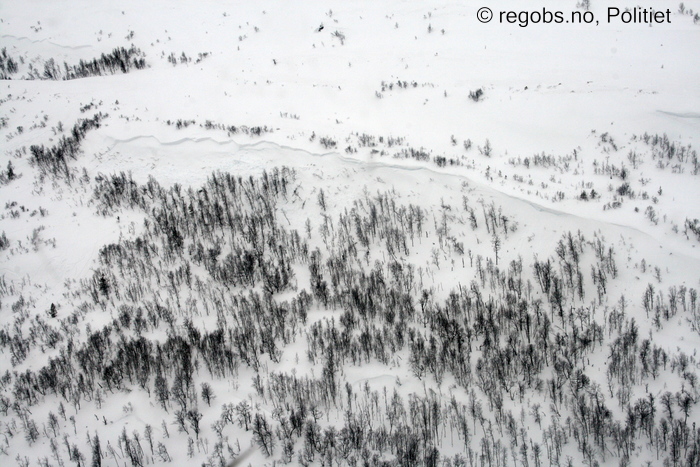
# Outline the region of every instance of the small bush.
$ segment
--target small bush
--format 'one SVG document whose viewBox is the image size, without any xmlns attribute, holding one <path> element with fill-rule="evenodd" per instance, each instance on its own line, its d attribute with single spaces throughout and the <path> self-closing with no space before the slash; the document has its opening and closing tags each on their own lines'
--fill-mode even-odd
<svg viewBox="0 0 700 467">
<path fill-rule="evenodd" d="M 630 198 L 633 194 L 633 192 L 630 187 L 629 183 L 624 183 L 618 187 L 616 191 L 618 195 L 623 196 L 630 196 Z"/>
<path fill-rule="evenodd" d="M 483 90 L 484 89 L 480 88 L 475 91 L 470 91 L 469 96 L 469 98 L 473 100 L 474 102 L 478 102 L 484 94 Z"/>
<path fill-rule="evenodd" d="M 327 149 L 332 149 L 336 147 L 337 143 L 332 139 L 328 137 L 321 137 L 319 141 L 324 148 Z"/>
</svg>

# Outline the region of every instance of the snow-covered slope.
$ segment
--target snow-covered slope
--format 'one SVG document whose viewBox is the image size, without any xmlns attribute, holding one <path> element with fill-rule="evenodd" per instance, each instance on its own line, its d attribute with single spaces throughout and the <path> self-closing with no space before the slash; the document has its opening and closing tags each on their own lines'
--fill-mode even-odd
<svg viewBox="0 0 700 467">
<path fill-rule="evenodd" d="M 0 231 L 0 453 L 1 465 L 225 465 L 235 459 L 260 465 L 699 465 L 697 349 L 700 344 L 700 182 L 700 126 L 699 5 L 647 5 L 669 13 L 670 24 L 607 24 L 607 7 L 635 8 L 624 2 L 503 2 L 490 6 L 495 18 L 486 25 L 477 19 L 478 2 L 103 2 L 6 2 L 0 5 L 1 88 Z M 511 10 L 536 15 L 545 10 L 596 18 L 591 24 L 510 24 L 499 20 Z"/>
</svg>

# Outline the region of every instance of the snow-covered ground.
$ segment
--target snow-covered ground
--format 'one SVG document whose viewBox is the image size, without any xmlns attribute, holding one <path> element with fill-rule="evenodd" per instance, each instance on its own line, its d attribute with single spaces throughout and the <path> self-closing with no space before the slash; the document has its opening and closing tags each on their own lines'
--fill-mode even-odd
<svg viewBox="0 0 700 467">
<path fill-rule="evenodd" d="M 224 465 L 236 458 L 259 465 L 700 465 L 698 356 L 700 341 L 700 163 L 697 152 L 700 138 L 700 3 L 646 5 L 669 13 L 670 24 L 607 24 L 608 7 L 635 8 L 625 1 L 577 1 L 423 2 L 103 2 L 1 2 L 0 162 L 0 396 L 0 465 Z M 588 13 L 592 24 L 509 24 L 498 21 L 509 11 Z M 479 23 L 476 10 L 487 5 L 494 13 L 491 23 Z"/>
</svg>

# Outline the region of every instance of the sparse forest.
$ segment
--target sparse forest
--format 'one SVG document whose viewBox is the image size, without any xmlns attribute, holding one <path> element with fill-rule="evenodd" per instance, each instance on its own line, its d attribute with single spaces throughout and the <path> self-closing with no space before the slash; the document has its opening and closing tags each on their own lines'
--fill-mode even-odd
<svg viewBox="0 0 700 467">
<path fill-rule="evenodd" d="M 315 201 L 322 223 L 309 223 L 306 232 L 288 227 L 284 207 L 310 201 L 295 194 L 303 182 L 295 171 L 282 166 L 247 179 L 215 171 L 202 187 L 162 186 L 154 179 L 141 186 L 125 173 L 96 177 L 91 204 L 99 216 L 116 216 L 133 209 L 145 216 L 139 234 L 102 247 L 94 274 L 78 280 L 45 315 L 31 313 L 18 284 L 2 281 L 2 302 L 16 317 L 0 331 L 0 347 L 13 366 L 2 378 L 5 452 L 16 442 L 47 442 L 54 446 L 54 460 L 114 458 L 135 466 L 168 460 L 167 436 L 189 440 L 191 453 L 205 451 L 208 465 L 224 465 L 251 442 L 268 458 L 305 465 L 573 465 L 575 457 L 590 465 L 628 461 L 639 445 L 674 465 L 699 465 L 700 431 L 694 422 L 699 394 L 696 357 L 672 350 L 653 335 L 678 318 L 697 324 L 700 309 L 695 288 L 649 285 L 641 298 L 609 295 L 619 278 L 616 250 L 598 233 L 567 232 L 546 257 L 505 259 L 500 250 L 519 234 L 516 221 L 496 206 L 464 200 L 462 206 L 443 206 L 441 214 L 403 201 L 396 192 L 368 192 L 334 214 L 328 211 L 333 200 L 322 190 Z M 56 420 L 76 417 L 83 409 L 96 410 L 131 390 L 143 393 L 157 410 L 164 427 L 134 426 L 113 441 L 90 434 L 90 443 L 61 449 L 66 437 Z M 368 365 L 380 373 L 402 369 L 393 389 L 351 385 L 347 376 Z M 237 404 L 218 396 L 211 386 L 227 379 L 250 396 Z M 439 292 L 429 276 L 442 266 L 461 272 Z M 492 239 L 492 255 L 465 253 L 477 236 Z M 431 265 L 416 263 L 415 252 L 436 244 Z M 290 372 L 276 365 L 291 358 L 313 371 Z M 402 385 L 412 380 L 424 387 L 420 392 L 403 394 Z M 653 323 L 653 332 L 640 333 L 639 319 Z M 660 380 L 669 383 L 668 391 L 651 390 Z M 604 368 L 590 367 L 604 355 Z M 48 422 L 34 415 L 49 410 Z"/>
<path fill-rule="evenodd" d="M 27 467 L 266 466 L 342 467 L 700 467 L 700 227 L 697 93 L 692 57 L 700 7 L 682 4 L 672 10 L 673 30 L 632 24 L 623 32 L 604 24 L 604 6 L 596 2 L 573 2 L 565 7 L 601 20 L 599 25 L 535 24 L 528 28 L 498 20 L 500 13 L 518 13 L 523 3 L 505 0 L 488 25 L 468 7 L 439 2 L 308 3 L 302 15 L 287 3 L 244 2 L 233 5 L 97 3 L 28 2 L 0 8 L 0 138 L 0 436 L 0 465 Z"/>
</svg>

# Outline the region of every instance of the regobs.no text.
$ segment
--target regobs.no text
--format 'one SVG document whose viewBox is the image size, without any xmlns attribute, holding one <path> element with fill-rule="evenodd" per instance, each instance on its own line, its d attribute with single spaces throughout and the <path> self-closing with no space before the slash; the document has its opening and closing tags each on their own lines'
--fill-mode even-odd
<svg viewBox="0 0 700 467">
<path fill-rule="evenodd" d="M 494 11 L 486 6 L 478 9 L 476 15 L 478 20 L 483 23 L 488 23 L 494 20 L 502 24 L 513 24 L 523 28 L 537 24 L 586 24 L 599 25 L 601 22 L 591 10 L 558 11 L 546 10 L 546 8 L 540 9 L 517 11 Z M 623 9 L 616 7 L 607 7 L 605 16 L 602 20 L 603 23 L 624 25 L 631 24 L 671 24 L 671 9 L 659 10 L 639 7 Z"/>
</svg>

